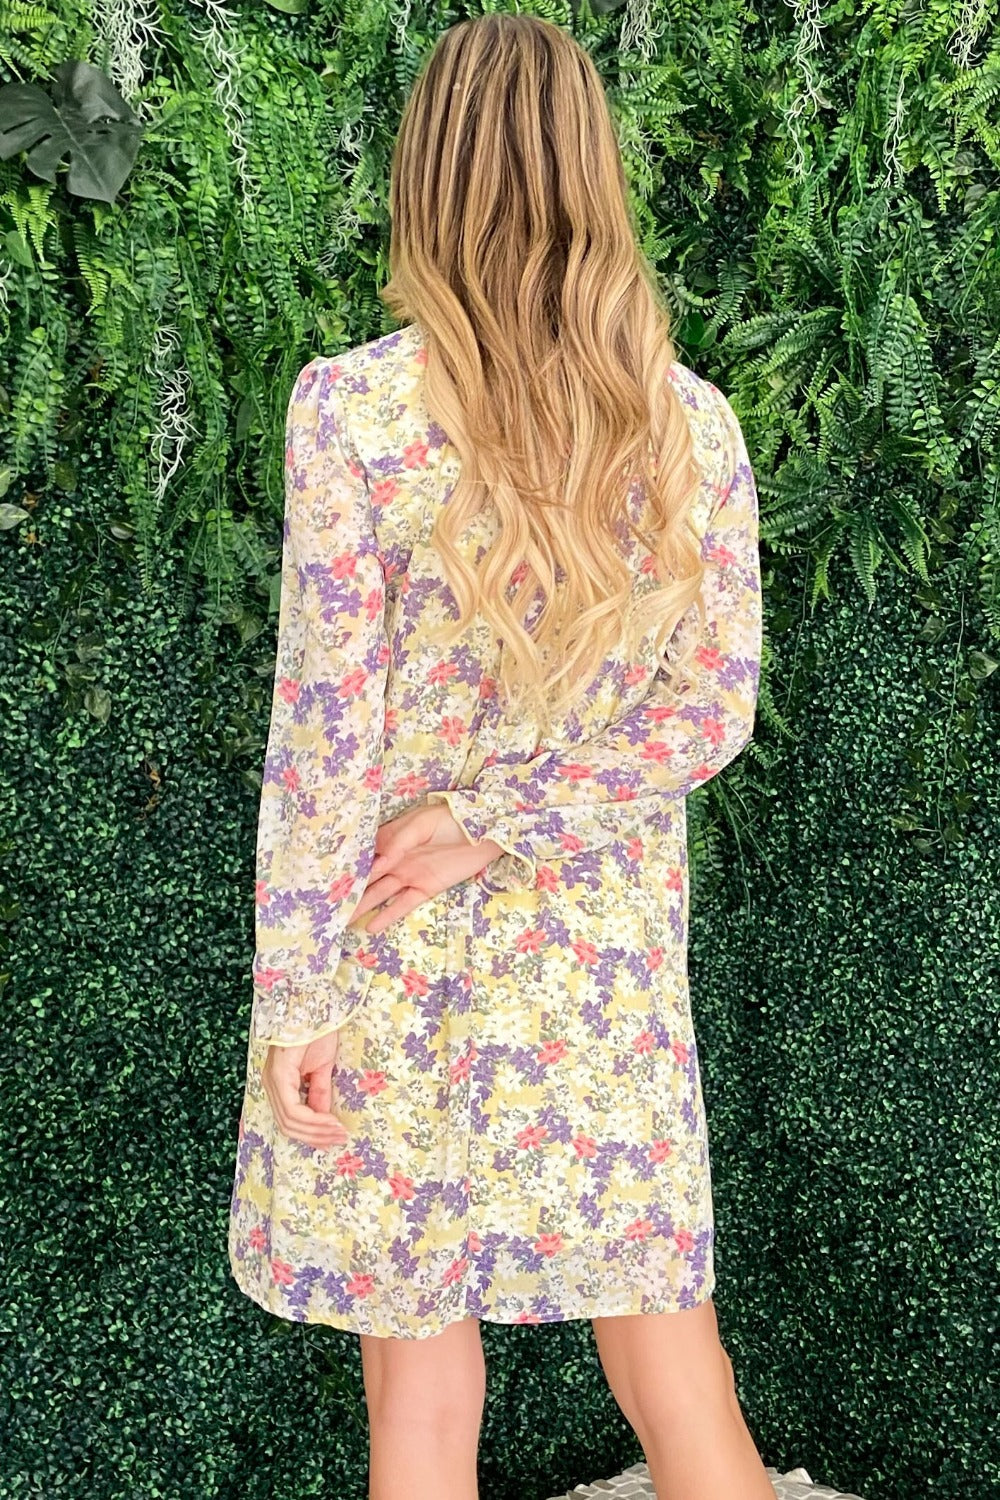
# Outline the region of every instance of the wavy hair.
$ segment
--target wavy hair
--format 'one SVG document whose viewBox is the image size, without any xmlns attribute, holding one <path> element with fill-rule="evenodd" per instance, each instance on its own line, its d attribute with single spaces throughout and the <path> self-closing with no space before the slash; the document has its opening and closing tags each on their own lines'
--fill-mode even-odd
<svg viewBox="0 0 1000 1500">
<path fill-rule="evenodd" d="M 509 714 L 530 704 L 545 727 L 570 710 L 601 671 L 606 655 L 654 627 L 657 655 L 694 599 L 704 625 L 703 562 L 689 511 L 700 477 L 685 409 L 668 373 L 676 358 L 667 310 L 652 268 L 639 248 L 614 121 L 599 74 L 586 51 L 561 27 L 530 14 L 496 13 L 465 20 L 441 33 L 405 103 L 391 161 L 389 280 L 379 295 L 398 321 L 415 323 L 425 343 L 424 393 L 427 409 L 459 454 L 460 473 L 431 535 L 459 609 L 458 623 L 441 628 L 451 644 L 477 612 L 487 619 L 503 646 L 498 688 Z M 499 517 L 497 536 L 476 567 L 462 554 L 458 538 L 487 502 Z M 639 590 L 620 544 L 630 532 L 648 551 L 642 566 L 661 586 Z M 630 496 L 638 479 L 646 525 L 632 519 Z M 686 671 L 694 646 L 673 666 Z"/>
</svg>

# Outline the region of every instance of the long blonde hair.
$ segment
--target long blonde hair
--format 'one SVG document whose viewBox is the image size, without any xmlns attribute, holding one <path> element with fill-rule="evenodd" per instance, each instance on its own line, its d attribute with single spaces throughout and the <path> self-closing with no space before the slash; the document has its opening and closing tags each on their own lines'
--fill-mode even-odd
<svg viewBox="0 0 1000 1500">
<path fill-rule="evenodd" d="M 425 405 L 460 455 L 461 471 L 431 536 L 461 614 L 441 637 L 452 643 L 478 611 L 504 643 L 498 686 L 508 713 L 530 699 L 542 724 L 567 712 L 599 672 L 608 652 L 654 628 L 658 655 L 692 600 L 705 619 L 700 590 L 705 571 L 689 510 L 700 476 L 684 407 L 668 373 L 676 358 L 668 312 L 651 267 L 638 246 L 616 131 L 600 77 L 586 51 L 561 27 L 530 14 L 496 13 L 465 20 L 441 33 L 406 101 L 390 167 L 390 278 L 380 295 L 397 320 L 415 322 L 425 339 Z M 487 500 L 499 516 L 498 536 L 475 568 L 456 542 Z M 631 532 L 651 554 L 643 566 L 661 585 L 640 592 L 617 542 Z M 646 527 L 632 524 L 629 487 L 642 482 Z M 686 670 L 690 650 L 674 667 Z"/>
</svg>

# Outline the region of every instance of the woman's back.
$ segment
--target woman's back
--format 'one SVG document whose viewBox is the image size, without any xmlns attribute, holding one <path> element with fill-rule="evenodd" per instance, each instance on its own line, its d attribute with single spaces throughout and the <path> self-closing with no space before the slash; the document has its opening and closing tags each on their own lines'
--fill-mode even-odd
<svg viewBox="0 0 1000 1500">
<path fill-rule="evenodd" d="M 429 534 L 456 474 L 457 458 L 421 403 L 421 345 L 412 326 L 302 369 L 288 406 L 286 521 L 277 668 L 259 823 L 254 1004 L 230 1243 L 233 1271 L 243 1290 L 274 1312 L 377 1334 L 420 1338 L 465 1315 L 515 1322 L 674 1309 L 707 1300 L 714 1284 L 712 1206 L 703 1102 L 687 985 L 688 880 L 684 797 L 735 757 L 753 730 L 762 638 L 756 490 L 737 421 L 721 393 L 678 363 L 672 369 L 706 476 L 695 503 L 705 571 L 705 627 L 692 607 L 671 639 L 668 657 L 693 644 L 698 686 L 673 693 L 651 649 L 647 659 L 612 658 L 557 737 L 541 737 L 500 713 L 495 689 L 501 644 L 479 620 L 447 649 L 431 638 L 452 605 Z M 371 936 L 348 926 L 372 866 L 377 829 L 402 810 L 423 802 L 447 802 L 470 841 L 492 839 L 505 851 L 474 879 L 463 880 Z M 276 1130 L 260 1079 L 268 1047 L 307 1043 L 334 1028 L 339 1042 L 333 1106 L 352 1142 L 339 1158 L 350 1181 L 317 1173 L 308 1151 Z M 475 519 L 470 547 L 490 542 L 489 508 Z M 654 586 L 634 548 L 636 588 Z"/>
</svg>

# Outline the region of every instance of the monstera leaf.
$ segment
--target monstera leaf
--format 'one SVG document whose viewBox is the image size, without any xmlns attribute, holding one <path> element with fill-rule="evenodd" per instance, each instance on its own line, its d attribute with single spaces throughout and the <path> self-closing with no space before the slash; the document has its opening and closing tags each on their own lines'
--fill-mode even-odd
<svg viewBox="0 0 1000 1500">
<path fill-rule="evenodd" d="M 70 156 L 65 186 L 75 195 L 113 203 L 134 162 L 142 129 L 137 117 L 105 74 L 88 63 L 72 59 L 53 68 L 54 84 L 51 97 L 37 84 L 14 83 L 0 88 L 0 159 L 6 160 L 19 151 L 27 150 L 26 165 L 38 176 L 54 184 L 57 166 L 68 151 Z"/>
</svg>

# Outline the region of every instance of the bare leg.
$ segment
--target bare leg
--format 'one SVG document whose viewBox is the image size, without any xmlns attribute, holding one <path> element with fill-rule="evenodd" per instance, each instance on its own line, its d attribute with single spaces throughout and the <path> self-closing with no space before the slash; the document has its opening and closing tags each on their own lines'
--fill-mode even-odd
<svg viewBox="0 0 1000 1500">
<path fill-rule="evenodd" d="M 616 1401 L 634 1429 L 645 1454 L 658 1500 L 774 1500 L 774 1489 L 742 1415 L 733 1380 L 732 1366 L 720 1342 L 714 1305 L 710 1298 L 699 1306 L 674 1313 L 595 1318 L 592 1322 L 602 1367 Z"/>
<path fill-rule="evenodd" d="M 423 1339 L 379 1338 L 361 1334 L 362 1365 L 370 1431 L 369 1500 L 478 1500 L 477 1457 L 486 1385 L 486 1373 L 478 1320 L 469 1318 L 448 1326 L 442 1333 Z"/>
</svg>

